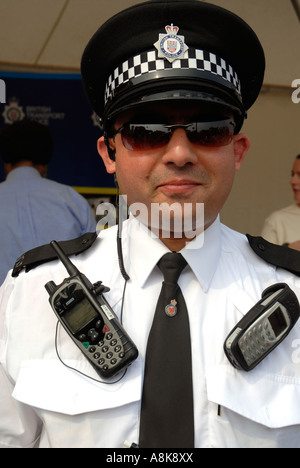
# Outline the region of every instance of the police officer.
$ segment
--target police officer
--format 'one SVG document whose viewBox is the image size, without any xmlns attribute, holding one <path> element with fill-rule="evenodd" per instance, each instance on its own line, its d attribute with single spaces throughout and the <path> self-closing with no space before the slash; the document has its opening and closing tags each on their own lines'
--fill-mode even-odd
<svg viewBox="0 0 300 468">
<path fill-rule="evenodd" d="M 0 291 L 1 378 L 0 441 L 1 446 L 54 447 L 123 447 L 124 443 L 156 448 L 231 447 L 299 447 L 300 414 L 299 405 L 300 390 L 299 323 L 295 325 L 286 339 L 250 372 L 236 368 L 229 361 L 223 350 L 224 341 L 234 327 L 260 299 L 266 288 L 285 284 L 299 297 L 299 261 L 289 249 L 288 257 L 261 239 L 248 238 L 220 224 L 219 213 L 230 191 L 236 171 L 240 168 L 249 146 L 248 136 L 240 132 L 247 112 L 259 95 L 264 73 L 264 54 L 258 38 L 245 22 L 227 10 L 196 0 L 152 0 L 129 8 L 110 19 L 96 32 L 85 49 L 82 61 L 82 75 L 87 95 L 104 128 L 104 135 L 98 142 L 99 151 L 108 172 L 114 174 L 131 211 L 129 219 L 101 232 L 96 240 L 90 237 L 62 245 L 68 254 L 90 249 L 71 259 L 93 284 L 100 279 L 111 290 L 104 295 L 138 349 L 139 355 L 128 368 L 109 380 L 101 379 L 57 320 L 49 305 L 44 285 L 51 280 L 58 284 L 66 277 L 65 267 L 58 260 L 54 261 L 48 248 L 29 253 L 20 259 Z M 181 272 L 174 276 L 180 263 Z"/>
</svg>

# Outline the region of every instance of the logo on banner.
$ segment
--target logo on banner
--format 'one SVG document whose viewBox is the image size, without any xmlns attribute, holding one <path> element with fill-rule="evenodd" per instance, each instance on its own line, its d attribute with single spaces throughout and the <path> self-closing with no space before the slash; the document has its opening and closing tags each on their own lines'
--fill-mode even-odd
<svg viewBox="0 0 300 468">
<path fill-rule="evenodd" d="M 9 104 L 4 106 L 4 111 L 2 114 L 5 124 L 11 124 L 17 121 L 24 119 L 25 115 L 23 111 L 23 107 L 19 106 L 19 102 L 17 98 L 14 97 L 9 100 Z"/>
<path fill-rule="evenodd" d="M 27 105 L 24 107 L 19 105 L 19 100 L 15 97 L 11 97 L 8 104 L 4 106 L 4 111 L 2 114 L 5 124 L 11 124 L 16 121 L 23 120 L 26 116 L 26 118 L 34 120 L 44 125 L 49 125 L 50 120 L 63 120 L 65 117 L 65 113 L 61 112 L 53 112 L 52 108 L 48 106 L 32 105 Z"/>
</svg>

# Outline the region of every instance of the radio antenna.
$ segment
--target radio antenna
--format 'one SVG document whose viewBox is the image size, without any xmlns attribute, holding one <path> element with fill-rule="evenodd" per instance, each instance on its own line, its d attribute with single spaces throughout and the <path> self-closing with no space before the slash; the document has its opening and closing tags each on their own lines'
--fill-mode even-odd
<svg viewBox="0 0 300 468">
<path fill-rule="evenodd" d="M 51 246 L 56 253 L 58 257 L 61 261 L 65 267 L 70 276 L 73 276 L 78 275 L 79 271 L 66 255 L 62 249 L 57 242 L 57 241 L 54 240 L 50 242 Z"/>
</svg>

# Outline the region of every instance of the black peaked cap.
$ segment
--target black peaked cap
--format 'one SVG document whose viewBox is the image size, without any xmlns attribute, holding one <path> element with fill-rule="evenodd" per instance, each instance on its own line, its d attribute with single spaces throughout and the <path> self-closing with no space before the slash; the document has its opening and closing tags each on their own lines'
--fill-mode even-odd
<svg viewBox="0 0 300 468">
<path fill-rule="evenodd" d="M 84 87 L 92 107 L 102 120 L 107 120 L 112 112 L 138 101 L 140 95 L 150 95 L 156 92 L 162 92 L 169 89 L 192 89 L 204 92 L 209 96 L 215 95 L 239 109 L 243 117 L 258 97 L 263 81 L 265 65 L 264 52 L 257 36 L 247 23 L 236 15 L 229 11 L 215 5 L 196 0 L 151 0 L 131 7 L 115 15 L 100 27 L 89 41 L 82 56 L 81 69 Z M 184 36 L 184 42 L 190 50 L 199 49 L 215 54 L 233 68 L 240 81 L 240 97 L 231 84 L 229 85 L 214 74 L 204 72 L 198 76 L 195 72 L 188 71 L 182 76 L 173 69 L 157 74 L 158 80 L 153 73 L 149 83 L 145 75 L 141 78 L 130 79 L 111 94 L 106 103 L 104 98 L 106 86 L 110 75 L 125 62 L 140 54 L 155 49 L 153 44 L 157 42 L 160 34 L 166 34 L 165 27 L 171 24 L 179 27 L 178 35 Z M 115 105 L 121 96 L 122 106 Z"/>
</svg>

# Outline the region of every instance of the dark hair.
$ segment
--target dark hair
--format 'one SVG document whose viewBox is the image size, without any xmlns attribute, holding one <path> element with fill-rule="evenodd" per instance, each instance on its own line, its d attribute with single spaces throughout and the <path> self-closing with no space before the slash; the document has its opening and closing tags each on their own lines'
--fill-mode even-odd
<svg viewBox="0 0 300 468">
<path fill-rule="evenodd" d="M 300 153 L 296 158 L 296 159 L 300 159 Z"/>
<path fill-rule="evenodd" d="M 46 165 L 50 162 L 53 152 L 53 140 L 49 128 L 35 121 L 28 119 L 24 119 L 5 126 L 0 129 L 0 156 L 5 163 L 17 164 L 18 162 L 26 160 L 31 161 L 35 164 Z"/>
</svg>

